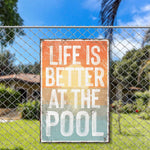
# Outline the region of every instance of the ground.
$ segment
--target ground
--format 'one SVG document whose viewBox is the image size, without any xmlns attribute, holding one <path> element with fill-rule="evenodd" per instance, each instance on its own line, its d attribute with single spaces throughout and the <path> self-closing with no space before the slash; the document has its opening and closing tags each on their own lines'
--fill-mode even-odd
<svg viewBox="0 0 150 150">
<path fill-rule="evenodd" d="M 2 109 L 1 107 L 0 112 L 0 122 L 8 122 L 21 119 L 21 114 L 18 110 L 17 112 L 17 109 Z"/>
<path fill-rule="evenodd" d="M 110 125 L 110 143 L 56 143 L 40 143 L 40 121 L 34 120 L 21 120 L 23 119 L 13 121 L 13 122 L 0 123 L 0 130 L 1 128 L 0 137 L 0 149 L 15 149 L 19 150 L 28 149 L 32 150 L 37 149 L 41 150 L 46 149 L 65 149 L 70 150 L 75 149 L 100 150 L 98 149 L 107 150 L 111 150 L 109 149 L 118 150 L 122 149 L 129 150 L 138 150 L 136 149 L 146 150 L 150 149 L 150 141 L 149 143 L 150 133 L 149 131 L 150 127 L 150 120 L 143 120 L 138 118 L 138 114 L 121 114 L 121 134 L 119 134 L 118 129 L 118 125 L 117 121 L 118 115 L 114 113 L 111 114 Z"/>
</svg>

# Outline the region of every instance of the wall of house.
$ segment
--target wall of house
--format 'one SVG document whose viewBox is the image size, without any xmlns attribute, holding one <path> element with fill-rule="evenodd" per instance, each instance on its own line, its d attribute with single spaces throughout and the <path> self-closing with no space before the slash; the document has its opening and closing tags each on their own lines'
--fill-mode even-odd
<svg viewBox="0 0 150 150">
<path fill-rule="evenodd" d="M 25 101 L 29 100 L 32 100 L 39 99 L 39 96 L 34 94 L 36 93 L 34 92 L 39 93 L 40 93 L 40 85 L 37 83 L 31 83 L 20 81 L 11 80 L 11 81 L 4 82 L 4 81 L 0 83 L 7 85 L 5 86 L 10 87 L 16 90 L 23 89 L 27 92 L 27 100 Z"/>
</svg>

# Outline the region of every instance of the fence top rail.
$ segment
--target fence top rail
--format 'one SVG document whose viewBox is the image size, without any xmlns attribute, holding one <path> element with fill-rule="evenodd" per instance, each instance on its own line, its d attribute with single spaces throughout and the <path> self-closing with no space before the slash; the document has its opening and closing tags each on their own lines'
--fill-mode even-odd
<svg viewBox="0 0 150 150">
<path fill-rule="evenodd" d="M 150 26 L 0 26 L 0 28 L 150 28 Z"/>
</svg>

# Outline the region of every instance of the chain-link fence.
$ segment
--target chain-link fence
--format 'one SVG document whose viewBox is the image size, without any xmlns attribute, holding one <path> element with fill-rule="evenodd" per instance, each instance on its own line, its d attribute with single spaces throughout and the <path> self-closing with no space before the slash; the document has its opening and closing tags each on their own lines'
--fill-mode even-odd
<svg viewBox="0 0 150 150">
<path fill-rule="evenodd" d="M 100 27 L 88 26 L 82 27 L 80 26 L 76 27 L 0 27 L 0 42 L 1 46 L 0 51 L 0 149 L 117 149 L 150 149 L 150 91 L 150 50 L 149 41 L 150 37 L 149 32 L 150 27 Z M 40 39 L 104 39 L 104 36 L 110 28 L 113 28 L 113 40 L 110 45 L 110 143 L 40 143 Z"/>
</svg>

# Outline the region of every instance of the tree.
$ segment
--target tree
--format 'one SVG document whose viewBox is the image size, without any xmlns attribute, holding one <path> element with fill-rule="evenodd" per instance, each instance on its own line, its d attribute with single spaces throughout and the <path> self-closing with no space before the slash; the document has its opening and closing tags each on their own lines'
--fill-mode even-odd
<svg viewBox="0 0 150 150">
<path fill-rule="evenodd" d="M 141 48 L 137 50 L 133 49 L 133 50 L 127 52 L 123 57 L 121 61 L 116 62 L 115 66 L 114 67 L 113 74 L 115 77 L 117 79 L 123 82 L 127 86 L 125 87 L 133 86 L 137 86 L 139 87 L 148 89 L 149 85 L 149 80 L 148 73 L 150 72 L 149 67 L 145 67 L 149 65 L 149 56 L 150 46 L 146 46 L 143 48 Z M 140 82 L 138 82 L 139 76 L 140 73 Z"/>
<path fill-rule="evenodd" d="M 36 74 L 40 74 L 40 64 L 36 62 L 34 64 L 30 64 L 24 65 L 25 64 L 18 65 L 17 69 L 18 68 L 19 69 L 18 72 L 21 73 L 25 73 Z"/>
<path fill-rule="evenodd" d="M 100 21 L 103 26 L 113 26 L 115 22 L 115 20 L 119 6 L 121 2 L 121 0 L 102 0 L 101 5 L 100 17 Z M 104 32 L 105 36 L 105 38 L 111 39 L 109 40 L 112 41 L 113 35 L 113 28 L 110 28 L 108 29 Z"/>
<path fill-rule="evenodd" d="M 144 47 L 145 43 L 146 43 L 150 42 L 150 30 L 149 28 L 146 32 L 145 36 L 144 37 L 143 44 L 142 42 L 142 47 Z"/>
<path fill-rule="evenodd" d="M 150 71 L 150 60 L 147 60 L 144 64 L 140 69 L 138 75 L 138 82 L 140 82 L 140 77 L 144 70 L 147 69 Z M 149 74 L 150 72 L 148 72 L 148 78 L 149 76 Z M 149 79 L 149 80 L 150 80 L 150 79 Z"/>
<path fill-rule="evenodd" d="M 6 52 L 0 53 L 0 76 L 3 75 L 14 74 L 12 73 L 16 72 L 15 65 L 14 67 L 14 62 L 15 58 L 14 60 L 15 55 L 10 53 L 9 51 L 4 51 Z"/>
<path fill-rule="evenodd" d="M 40 74 L 40 64 L 36 62 L 33 64 L 29 64 L 25 65 L 23 64 L 15 65 L 15 55 L 9 52 L 9 51 L 5 51 L 2 53 L 0 53 L 0 76 L 5 75 L 15 74 L 22 73 L 38 74 Z"/>
<path fill-rule="evenodd" d="M 22 19 L 17 11 L 18 10 L 17 5 L 18 0 L 0 0 L 0 25 L 3 26 L 19 26 L 23 25 L 23 19 Z M 12 44 L 15 38 L 16 33 L 17 34 L 22 35 L 24 35 L 24 33 L 22 29 L 20 28 L 2 28 L 4 29 L 0 29 L 0 40 L 1 48 L 5 47 L 6 46 L 8 45 L 6 44 Z"/>
<path fill-rule="evenodd" d="M 113 26 L 115 23 L 115 21 L 118 9 L 120 5 L 122 0 L 102 0 L 101 5 L 100 16 L 99 14 L 100 18 L 100 21 L 101 25 L 106 26 Z M 109 40 L 112 41 L 113 37 L 113 28 L 107 28 L 109 29 L 105 30 L 104 34 L 105 38 L 111 39 Z M 145 36 L 142 43 L 142 47 L 144 47 L 144 44 L 150 42 L 150 30 L 149 28 L 146 32 Z"/>
</svg>

